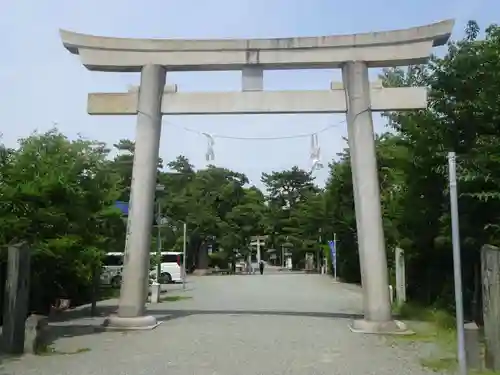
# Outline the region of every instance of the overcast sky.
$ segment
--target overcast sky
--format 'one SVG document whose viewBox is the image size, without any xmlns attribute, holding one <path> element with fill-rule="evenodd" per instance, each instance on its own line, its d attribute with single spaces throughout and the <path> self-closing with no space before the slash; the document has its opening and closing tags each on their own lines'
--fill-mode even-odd
<svg viewBox="0 0 500 375">
<path fill-rule="evenodd" d="M 410 0 L 348 1 L 322 0 L 78 0 L 69 1 L 54 0 L 0 0 L 0 79 L 2 123 L 0 127 L 4 143 L 14 147 L 18 138 L 27 136 L 34 130 L 44 131 L 50 129 L 56 121 L 60 130 L 72 139 L 79 134 L 111 144 L 122 138 L 134 139 L 135 117 L 92 117 L 86 114 L 86 99 L 89 92 L 124 92 L 130 84 L 138 84 L 139 75 L 89 72 L 80 63 L 79 59 L 62 48 L 58 28 L 103 36 L 155 38 L 255 38 L 330 35 L 395 29 L 422 25 L 450 18 L 458 19 L 453 36 L 460 37 L 466 21 L 472 18 L 478 20 L 482 28 L 500 19 L 500 2 L 493 0 Z M 198 169 L 205 166 L 206 139 L 200 135 L 185 128 L 213 134 L 215 138 L 215 164 L 246 173 L 253 183 L 259 185 L 260 173 L 290 168 L 295 165 L 309 170 L 310 138 L 264 141 L 217 139 L 216 135 L 242 137 L 276 137 L 312 133 L 332 124 L 340 124 L 318 135 L 325 165 L 345 146 L 342 137 L 347 135 L 342 115 L 255 115 L 246 116 L 164 117 L 160 154 L 167 161 L 183 153 Z M 306 71 L 266 71 L 265 89 L 327 89 L 332 79 L 340 79 L 339 72 L 328 70 Z M 199 73 L 171 73 L 166 81 L 178 84 L 179 90 L 194 91 L 240 90 L 241 76 L 239 72 L 203 72 Z M 322 186 L 328 174 L 326 169 L 314 173 Z M 383 121 L 377 117 L 375 121 L 377 131 L 383 131 Z"/>
</svg>

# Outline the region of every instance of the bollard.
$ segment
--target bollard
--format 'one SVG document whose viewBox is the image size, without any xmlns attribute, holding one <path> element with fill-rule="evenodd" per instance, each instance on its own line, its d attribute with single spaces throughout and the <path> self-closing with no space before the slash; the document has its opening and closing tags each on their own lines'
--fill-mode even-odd
<svg viewBox="0 0 500 375">
<path fill-rule="evenodd" d="M 468 369 L 477 370 L 481 370 L 483 366 L 481 358 L 480 331 L 478 325 L 474 322 L 469 322 L 464 325 L 464 338 L 466 357 L 466 361 Z"/>
<path fill-rule="evenodd" d="M 151 303 L 159 303 L 160 301 L 160 296 L 161 284 L 160 284 L 155 281 L 151 285 Z"/>
</svg>

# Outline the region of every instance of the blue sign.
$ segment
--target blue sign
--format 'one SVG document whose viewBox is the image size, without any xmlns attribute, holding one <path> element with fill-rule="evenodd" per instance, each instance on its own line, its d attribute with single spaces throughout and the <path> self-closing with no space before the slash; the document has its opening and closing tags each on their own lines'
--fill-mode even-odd
<svg viewBox="0 0 500 375">
<path fill-rule="evenodd" d="M 328 243 L 329 246 L 331 251 L 332 260 L 336 258 L 336 250 L 335 241 L 329 240 Z"/>
<path fill-rule="evenodd" d="M 116 201 L 115 203 L 115 207 L 119 209 L 122 213 L 123 215 L 128 216 L 129 210 L 129 204 L 128 202 L 120 201 Z"/>
<path fill-rule="evenodd" d="M 331 254 L 332 266 L 334 270 L 334 274 L 336 278 L 336 241 L 332 240 L 329 240 L 328 242 L 329 248 L 330 246 Z"/>
</svg>

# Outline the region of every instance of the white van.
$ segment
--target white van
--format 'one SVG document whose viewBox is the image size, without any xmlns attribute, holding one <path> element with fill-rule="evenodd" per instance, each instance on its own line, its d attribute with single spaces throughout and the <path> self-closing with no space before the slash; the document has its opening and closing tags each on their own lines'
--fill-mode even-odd
<svg viewBox="0 0 500 375">
<path fill-rule="evenodd" d="M 160 283 L 173 283 L 182 282 L 183 268 L 183 261 L 184 261 L 182 252 L 161 252 Z M 156 277 L 156 269 L 152 268 L 150 275 L 153 277 Z"/>
<path fill-rule="evenodd" d="M 123 261 L 124 253 L 120 252 L 111 252 L 107 253 L 103 261 L 104 266 L 100 276 L 101 283 L 116 288 L 120 287 L 122 279 L 123 265 Z"/>
</svg>

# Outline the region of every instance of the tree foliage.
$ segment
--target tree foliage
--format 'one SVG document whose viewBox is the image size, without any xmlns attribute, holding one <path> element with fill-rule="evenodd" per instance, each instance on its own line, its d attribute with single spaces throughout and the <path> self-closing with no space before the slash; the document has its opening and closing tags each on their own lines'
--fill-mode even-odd
<svg viewBox="0 0 500 375">
<path fill-rule="evenodd" d="M 100 252 L 112 243 L 115 236 L 124 236 L 117 226 L 108 225 L 114 220 L 120 222 L 118 212 L 113 208 L 113 202 L 119 197 L 119 176 L 110 169 L 106 157 L 109 151 L 97 143 L 83 140 L 70 141 L 55 129 L 44 134 L 35 134 L 20 141 L 20 147 L 16 150 L 8 150 L 8 156 L 2 167 L 2 179 L 0 183 L 0 234 L 3 244 L 24 240 L 30 244 L 33 252 L 32 294 L 38 298 L 46 306 L 45 295 L 49 300 L 54 295 L 61 297 L 68 295 L 78 296 L 77 289 L 86 289 L 90 286 L 92 272 L 100 260 Z"/>
<path fill-rule="evenodd" d="M 408 296 L 418 302 L 448 306 L 452 303 L 452 262 L 447 165 L 447 151 L 457 152 L 460 217 L 464 279 L 467 307 L 477 298 L 479 250 L 484 243 L 500 245 L 500 80 L 500 28 L 493 25 L 486 29 L 483 39 L 479 39 L 479 26 L 470 21 L 464 39 L 450 43 L 443 57 L 434 57 L 425 65 L 383 70 L 382 78 L 385 86 L 424 86 L 428 88 L 429 105 L 425 110 L 384 114 L 390 131 L 376 136 L 376 147 L 388 262 L 392 277 L 395 246 L 404 248 L 407 258 Z M 291 253 L 295 266 L 302 267 L 305 252 L 313 253 L 320 262 L 328 239 L 338 238 L 338 275 L 348 282 L 360 282 L 355 211 L 349 150 L 345 148 L 329 165 L 329 177 L 324 189 L 317 188 L 312 174 L 297 167 L 261 175 L 265 192 L 248 185 L 248 178 L 242 173 L 215 166 L 197 170 L 183 155 L 168 163 L 158 160 L 158 182 L 166 188 L 155 197 L 160 215 L 169 219 L 158 231 L 164 250 L 182 250 L 182 222 L 188 226 L 187 264 L 189 269 L 231 264 L 253 252 L 250 246 L 252 236 L 267 235 L 266 247 L 276 249 L 278 265 L 283 262 L 282 253 Z M 70 140 L 56 130 L 33 135 L 19 141 L 19 147 L 11 149 L 0 145 L 0 246 L 26 239 L 33 249 L 33 285 L 44 285 L 43 289 L 35 289 L 32 305 L 45 306 L 56 297 L 67 296 L 74 299 L 84 299 L 89 289 L 93 270 L 98 267 L 105 252 L 124 250 L 125 226 L 120 212 L 113 207 L 116 200 L 129 201 L 135 144 L 124 138 L 112 147 L 119 153 L 113 158 L 104 144 L 81 139 Z"/>
<path fill-rule="evenodd" d="M 498 230 L 499 196 L 498 187 L 500 168 L 498 161 L 500 99 L 500 29 L 493 24 L 486 30 L 484 39 L 478 39 L 479 29 L 475 22 L 468 22 L 465 39 L 449 44 L 447 53 L 442 57 L 433 57 L 429 64 L 401 69 L 386 69 L 382 76 L 385 86 L 425 86 L 429 88 L 429 104 L 426 110 L 403 113 L 385 113 L 393 134 L 377 137 L 377 152 L 389 265 L 393 258 L 392 249 L 396 246 L 402 247 L 407 253 L 408 292 L 411 298 L 427 304 L 451 305 L 453 286 L 452 257 L 448 186 L 447 151 L 457 152 L 460 222 L 466 307 L 469 313 L 478 296 L 478 280 L 479 250 L 484 243 L 498 244 L 500 239 Z M 342 190 L 350 181 L 348 154 L 343 153 L 339 161 L 331 164 L 331 177 L 325 193 L 333 208 L 334 225 L 341 238 L 339 262 L 351 265 L 341 272 L 346 279 L 359 279 L 358 259 L 355 238 L 355 219 L 350 186 Z"/>
</svg>

